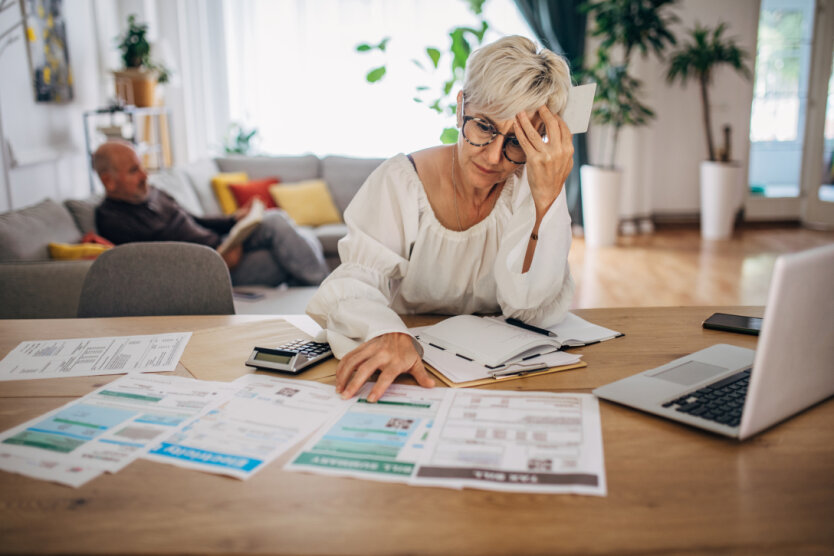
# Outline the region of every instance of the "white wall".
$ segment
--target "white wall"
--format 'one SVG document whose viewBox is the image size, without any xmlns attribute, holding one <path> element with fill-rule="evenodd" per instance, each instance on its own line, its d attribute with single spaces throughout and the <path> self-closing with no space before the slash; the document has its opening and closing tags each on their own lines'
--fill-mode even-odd
<svg viewBox="0 0 834 556">
<path fill-rule="evenodd" d="M 86 196 L 89 192 L 82 120 L 83 111 L 97 107 L 101 102 L 99 86 L 100 78 L 92 0 L 73 0 L 64 3 L 69 55 L 74 79 L 74 99 L 66 104 L 35 103 L 22 25 L 17 27 L 1 44 L 8 46 L 0 51 L 0 113 L 4 137 L 10 156 L 0 157 L 0 211 L 32 204 L 46 197 L 59 199 Z M 0 14 L 0 33 L 14 26 L 21 18 L 20 6 L 16 4 Z"/>
<path fill-rule="evenodd" d="M 703 125 L 698 82 L 690 81 L 684 89 L 679 83 L 669 87 L 665 80 L 665 66 L 653 62 L 640 68 L 641 74 L 646 81 L 658 118 L 654 125 L 641 132 L 640 151 L 641 178 L 648 184 L 651 214 L 660 215 L 694 214 L 700 210 L 699 189 L 699 164 L 708 157 Z M 743 169 L 743 183 L 747 183 L 751 107 L 753 96 L 753 81 L 747 81 L 726 66 L 715 72 L 713 85 L 709 90 L 712 115 L 713 138 L 717 148 L 722 143 L 722 127 L 728 123 L 732 129 L 731 151 L 733 160 L 738 161 Z M 760 0 L 685 0 L 678 11 L 681 22 L 674 30 L 681 43 L 685 38 L 684 31 L 693 28 L 696 22 L 712 27 L 723 21 L 728 27 L 724 37 L 734 37 L 739 45 L 749 53 L 748 65 L 753 71 Z"/>
<path fill-rule="evenodd" d="M 621 218 L 628 219 L 654 215 L 660 217 L 695 215 L 699 210 L 699 163 L 707 158 L 706 139 L 704 135 L 698 83 L 691 80 L 684 89 L 678 82 L 670 87 L 665 81 L 666 65 L 653 57 L 643 60 L 638 56 L 632 63 L 634 74 L 644 83 L 645 103 L 655 111 L 657 118 L 647 127 L 626 129 L 621 135 L 617 164 L 623 171 L 623 194 L 621 198 Z M 723 21 L 728 27 L 724 37 L 734 37 L 739 45 L 751 55 L 748 64 L 752 71 L 755 52 L 760 0 L 683 0 L 672 8 L 681 21 L 672 28 L 680 44 L 686 40 L 685 31 L 694 27 L 696 22 L 712 27 Z M 729 69 L 723 68 L 716 72 L 710 94 L 714 142 L 721 144 L 721 129 L 725 123 L 732 126 L 732 157 L 742 165 L 746 184 L 749 152 L 749 127 L 753 89 L 753 81 L 746 81 Z M 601 131 L 592 129 L 589 138 L 593 163 Z"/>
</svg>

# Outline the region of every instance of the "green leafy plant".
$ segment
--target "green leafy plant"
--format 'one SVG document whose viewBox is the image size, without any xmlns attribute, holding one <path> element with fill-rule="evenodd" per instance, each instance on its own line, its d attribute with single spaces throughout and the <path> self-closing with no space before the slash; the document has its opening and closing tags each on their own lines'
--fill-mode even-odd
<svg viewBox="0 0 834 556">
<path fill-rule="evenodd" d="M 603 142 L 602 158 L 609 161 L 606 167 L 613 168 L 621 129 L 626 126 L 639 126 L 648 124 L 656 114 L 640 100 L 642 93 L 642 82 L 628 73 L 634 51 L 645 57 L 652 53 L 659 58 L 663 58 L 663 51 L 669 44 L 676 44 L 676 40 L 668 27 L 679 19 L 669 12 L 666 8 L 677 0 L 594 0 L 585 3 L 580 8 L 595 20 L 590 35 L 601 39 L 594 64 L 579 72 L 579 79 L 597 82 L 595 102 L 592 118 L 596 124 L 611 126 L 612 138 L 610 148 Z"/>
<path fill-rule="evenodd" d="M 228 129 L 224 143 L 224 150 L 226 154 L 234 154 L 245 155 L 250 154 L 254 147 L 254 141 L 258 132 L 258 128 L 248 128 L 238 122 L 232 122 Z"/>
<path fill-rule="evenodd" d="M 157 73 L 157 79 L 159 83 L 165 83 L 169 81 L 171 72 L 164 64 L 152 60 L 150 56 L 151 48 L 146 36 L 148 29 L 147 23 L 137 23 L 135 14 L 130 14 L 128 18 L 128 27 L 124 34 L 116 37 L 124 66 L 130 69 L 146 68 Z"/>
<path fill-rule="evenodd" d="M 715 68 L 721 65 L 728 65 L 747 80 L 752 79 L 752 72 L 744 62 L 750 55 L 738 46 L 734 40 L 723 37 L 727 24 L 721 23 L 713 29 L 696 24 L 695 28 L 689 31 L 689 41 L 670 57 L 667 74 L 667 82 L 672 83 L 679 79 L 684 86 L 690 78 L 697 79 L 699 84 L 704 128 L 706 137 L 709 160 L 726 162 L 730 160 L 729 137 L 729 126 L 725 126 L 725 145 L 721 153 L 717 153 L 713 142 L 709 96 L 709 87 L 712 81 Z"/>
<path fill-rule="evenodd" d="M 470 11 L 478 18 L 478 26 L 458 26 L 449 31 L 449 47 L 445 50 L 432 46 L 425 47 L 423 51 L 424 59 L 415 59 L 411 61 L 431 77 L 436 77 L 439 72 L 445 72 L 438 88 L 423 84 L 416 86 L 416 95 L 412 98 L 415 102 L 423 104 L 439 114 L 455 115 L 457 107 L 454 93 L 462 83 L 467 60 L 472 51 L 482 45 L 489 25 L 483 16 L 483 6 L 486 0 L 466 0 Z M 362 43 L 356 47 L 356 51 L 362 53 L 380 52 L 384 55 L 391 37 L 386 37 L 376 44 Z M 383 79 L 387 72 L 387 63 L 367 71 L 366 80 L 370 83 L 376 83 Z M 441 131 L 440 139 L 443 144 L 455 143 L 458 139 L 458 131 L 456 127 L 446 127 Z"/>
</svg>

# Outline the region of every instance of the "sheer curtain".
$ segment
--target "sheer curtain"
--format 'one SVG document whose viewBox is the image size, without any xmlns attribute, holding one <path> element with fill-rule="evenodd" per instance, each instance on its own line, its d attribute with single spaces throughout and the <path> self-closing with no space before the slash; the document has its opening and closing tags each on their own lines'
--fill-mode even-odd
<svg viewBox="0 0 834 556">
<path fill-rule="evenodd" d="M 230 119 L 258 129 L 259 149 L 268 154 L 298 154 L 308 152 L 320 155 L 336 154 L 370 157 L 385 157 L 438 144 L 442 129 L 455 123 L 450 115 L 441 116 L 413 100 L 418 85 L 433 85 L 447 75 L 441 71 L 437 77 L 420 69 L 412 60 L 427 62 L 425 47 L 434 46 L 443 52 L 449 45 L 448 31 L 459 24 L 474 25 L 477 21 L 463 0 L 225 0 L 224 12 Z M 520 34 L 536 39 L 511 0 L 488 0 L 483 13 L 492 27 L 486 38 L 488 43 L 506 34 Z M 363 42 L 375 44 L 390 36 L 387 52 L 356 53 L 355 46 Z M 382 81 L 369 85 L 364 78 L 369 70 L 386 63 L 388 71 Z"/>
</svg>

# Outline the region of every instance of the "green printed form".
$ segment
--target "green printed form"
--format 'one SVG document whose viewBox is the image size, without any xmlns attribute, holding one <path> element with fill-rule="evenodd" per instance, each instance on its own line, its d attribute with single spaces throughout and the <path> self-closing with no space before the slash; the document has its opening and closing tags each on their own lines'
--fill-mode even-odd
<svg viewBox="0 0 834 556">
<path fill-rule="evenodd" d="M 408 480 L 412 475 L 437 410 L 444 394 L 413 386 L 393 385 L 379 402 L 371 403 L 364 397 L 369 390 L 364 390 L 353 404 L 319 434 L 311 440 L 286 467 L 291 470 L 301 470 L 385 480 Z"/>
</svg>

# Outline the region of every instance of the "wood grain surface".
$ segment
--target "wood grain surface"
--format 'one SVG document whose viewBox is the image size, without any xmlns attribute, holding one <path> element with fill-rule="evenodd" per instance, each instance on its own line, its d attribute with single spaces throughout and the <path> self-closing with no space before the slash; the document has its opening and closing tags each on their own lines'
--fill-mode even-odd
<svg viewBox="0 0 834 556">
<path fill-rule="evenodd" d="M 608 497 L 521 494 L 414 487 L 283 471 L 277 461 L 246 482 L 140 460 L 115 475 L 104 475 L 77 489 L 0 472 L 0 553 L 197 554 L 661 554 L 674 553 L 813 554 L 834 552 L 834 426 L 834 403 L 828 400 L 742 444 L 605 402 L 600 402 L 608 491 Z M 701 321 L 715 311 L 762 315 L 759 307 L 666 307 L 580 310 L 580 316 L 625 333 L 625 337 L 581 349 L 588 368 L 502 383 L 500 389 L 586 392 L 595 387 L 663 363 L 716 342 L 755 348 L 757 338 L 701 329 Z M 24 339 L 76 337 L 195 330 L 182 364 L 200 365 L 196 351 L 206 352 L 200 337 L 218 338 L 211 347 L 219 361 L 225 357 L 245 373 L 235 340 L 253 335 L 253 318 L 231 316 L 69 320 L 0 321 L 0 354 L 4 354 Z M 4 430 L 63 404 L 107 378 L 59 379 L 0 383 L 0 428 Z M 335 361 L 323 364 L 316 379 L 331 382 Z M 280 324 L 275 317 L 262 318 L 265 332 Z M 408 319 L 413 325 L 433 322 L 433 316 Z M 227 327 L 220 338 L 214 328 Z"/>
</svg>

